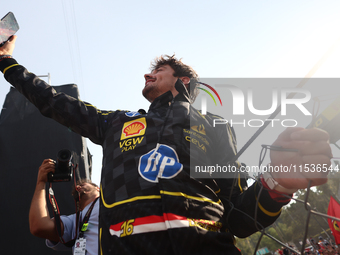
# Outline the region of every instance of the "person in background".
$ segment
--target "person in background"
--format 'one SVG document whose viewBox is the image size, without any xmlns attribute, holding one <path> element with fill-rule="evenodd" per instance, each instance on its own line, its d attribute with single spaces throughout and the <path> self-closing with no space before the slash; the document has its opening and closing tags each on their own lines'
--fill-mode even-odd
<svg viewBox="0 0 340 255">
<path fill-rule="evenodd" d="M 82 249 L 86 249 L 86 255 L 93 255 L 98 254 L 98 240 L 99 192 L 99 187 L 89 180 L 83 179 L 77 182 L 77 186 L 73 188 L 72 195 L 74 197 L 79 196 L 79 203 L 80 215 L 78 220 L 80 221 L 79 230 L 76 229 L 76 222 L 77 218 L 76 214 L 66 216 L 60 215 L 61 237 L 66 244 L 65 246 L 61 241 L 58 233 L 55 219 L 50 217 L 46 200 L 46 183 L 48 180 L 48 173 L 55 171 L 55 164 L 53 160 L 49 159 L 45 159 L 39 169 L 35 191 L 32 200 L 29 213 L 29 218 L 30 232 L 35 236 L 46 239 L 46 245 L 51 248 L 57 250 L 67 250 Z"/>
</svg>

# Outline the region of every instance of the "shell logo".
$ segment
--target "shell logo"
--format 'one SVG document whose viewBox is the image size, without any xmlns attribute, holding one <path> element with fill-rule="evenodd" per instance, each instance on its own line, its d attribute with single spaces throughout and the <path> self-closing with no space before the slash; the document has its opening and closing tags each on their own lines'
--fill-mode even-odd
<svg viewBox="0 0 340 255">
<path fill-rule="evenodd" d="M 126 136 L 130 136 L 132 135 L 139 134 L 140 131 L 145 128 L 144 124 L 143 124 L 139 122 L 134 122 L 136 123 L 133 123 L 126 127 L 123 131 L 124 132 Z"/>
<path fill-rule="evenodd" d="M 123 127 L 122 129 L 121 140 L 132 137 L 144 135 L 145 133 L 146 125 L 147 127 L 145 118 L 140 118 L 132 121 L 126 122 L 125 122 Z"/>
</svg>

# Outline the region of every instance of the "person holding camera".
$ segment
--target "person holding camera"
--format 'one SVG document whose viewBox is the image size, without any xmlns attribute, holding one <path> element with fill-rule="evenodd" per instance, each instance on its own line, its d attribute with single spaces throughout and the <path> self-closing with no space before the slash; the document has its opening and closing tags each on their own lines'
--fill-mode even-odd
<svg viewBox="0 0 340 255">
<path fill-rule="evenodd" d="M 62 250 L 77 249 L 84 252 L 76 254 L 93 255 L 98 253 L 98 227 L 99 205 L 99 187 L 95 184 L 88 180 L 83 179 L 77 182 L 77 184 L 72 193 L 73 197 L 79 197 L 79 206 L 80 212 L 78 217 L 74 214 L 67 216 L 60 216 L 60 220 L 61 238 L 59 235 L 57 229 L 57 222 L 55 218 L 51 218 L 47 207 L 46 196 L 46 182 L 48 182 L 48 174 L 55 171 L 55 162 L 51 159 L 45 159 L 39 169 L 35 191 L 33 196 L 29 213 L 29 218 L 30 232 L 35 236 L 46 239 L 46 245 L 51 248 L 57 250 Z M 77 225 L 77 217 L 79 221 Z M 78 224 L 78 229 L 75 228 Z M 63 244 L 64 241 L 66 245 Z"/>
</svg>

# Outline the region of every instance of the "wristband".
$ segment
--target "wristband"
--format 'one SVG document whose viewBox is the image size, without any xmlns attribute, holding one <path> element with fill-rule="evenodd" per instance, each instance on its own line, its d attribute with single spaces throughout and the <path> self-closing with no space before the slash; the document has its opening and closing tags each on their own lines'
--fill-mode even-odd
<svg viewBox="0 0 340 255">
<path fill-rule="evenodd" d="M 290 189 L 286 188 L 281 185 L 274 179 L 270 173 L 271 172 L 264 172 L 263 174 L 263 178 L 265 182 L 271 190 L 275 190 L 282 193 L 291 194 L 295 193 L 298 189 Z"/>
<path fill-rule="evenodd" d="M 0 55 L 0 61 L 6 58 L 12 58 L 12 56 L 10 55 Z"/>
</svg>

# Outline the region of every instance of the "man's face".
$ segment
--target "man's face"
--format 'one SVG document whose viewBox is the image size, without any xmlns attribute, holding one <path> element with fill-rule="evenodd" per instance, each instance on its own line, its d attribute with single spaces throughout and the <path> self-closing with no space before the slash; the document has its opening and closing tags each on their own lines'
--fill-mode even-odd
<svg viewBox="0 0 340 255">
<path fill-rule="evenodd" d="M 175 88 L 175 84 L 178 78 L 173 75 L 174 74 L 174 70 L 168 65 L 164 65 L 152 71 L 152 73 L 144 75 L 145 79 L 145 86 L 142 92 L 144 97 L 149 101 L 153 103 L 154 99 L 161 95 L 170 90 L 173 94 L 173 96 L 177 96 L 178 92 Z"/>
<path fill-rule="evenodd" d="M 80 199 L 81 198 L 86 195 L 86 196 L 91 197 L 92 195 L 96 195 L 99 194 L 99 189 L 91 184 L 86 182 L 83 183 L 77 186 L 77 189 L 80 195 Z"/>
</svg>

